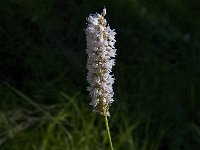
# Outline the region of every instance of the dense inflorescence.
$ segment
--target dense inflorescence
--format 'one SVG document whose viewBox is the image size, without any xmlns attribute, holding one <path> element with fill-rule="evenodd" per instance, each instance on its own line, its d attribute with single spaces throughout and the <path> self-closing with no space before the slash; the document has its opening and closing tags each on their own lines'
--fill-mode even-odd
<svg viewBox="0 0 200 150">
<path fill-rule="evenodd" d="M 102 13 L 100 14 L 97 13 L 89 16 L 87 19 L 88 23 L 86 30 L 87 49 L 86 50 L 88 56 L 87 65 L 88 72 L 87 77 L 87 79 L 90 85 L 87 89 L 89 92 L 92 99 L 91 103 L 89 104 L 94 107 L 94 111 L 100 113 L 101 115 L 105 115 L 109 116 L 109 108 L 111 104 L 114 100 L 113 99 L 114 92 L 113 91 L 112 85 L 114 81 L 113 75 L 110 74 L 112 68 L 115 64 L 115 60 L 112 58 L 114 58 L 116 54 L 116 50 L 114 46 L 115 42 L 116 42 L 115 37 L 115 31 L 111 29 L 106 20 L 104 17 L 106 14 L 106 9 L 104 8 Z"/>
</svg>

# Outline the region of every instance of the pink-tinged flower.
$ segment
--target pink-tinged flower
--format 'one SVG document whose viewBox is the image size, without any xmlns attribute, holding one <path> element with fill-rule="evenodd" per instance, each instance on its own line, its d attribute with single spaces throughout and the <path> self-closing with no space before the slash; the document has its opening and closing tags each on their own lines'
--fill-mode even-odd
<svg viewBox="0 0 200 150">
<path fill-rule="evenodd" d="M 106 14 L 106 9 L 104 8 L 102 13 L 100 14 L 97 13 L 89 16 L 87 19 L 88 23 L 86 30 L 87 49 L 86 50 L 88 56 L 87 65 L 88 72 L 87 77 L 87 81 L 88 81 L 90 85 L 87 89 L 92 100 L 90 103 L 94 108 L 93 110 L 96 112 L 100 113 L 101 115 L 105 115 L 109 116 L 109 108 L 111 104 L 114 100 L 113 99 L 114 92 L 113 91 L 112 85 L 114 81 L 113 75 L 110 74 L 112 68 L 115 64 L 115 60 L 112 58 L 114 58 L 116 54 L 116 50 L 114 45 L 116 41 L 115 36 L 116 32 L 110 28 L 110 27 L 107 23 L 106 19 L 104 18 Z"/>
</svg>

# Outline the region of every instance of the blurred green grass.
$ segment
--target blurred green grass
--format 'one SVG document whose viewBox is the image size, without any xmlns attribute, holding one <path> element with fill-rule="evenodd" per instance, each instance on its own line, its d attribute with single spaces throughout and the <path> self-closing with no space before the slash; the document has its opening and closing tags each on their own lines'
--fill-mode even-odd
<svg viewBox="0 0 200 150">
<path fill-rule="evenodd" d="M 198 150 L 200 146 L 200 113 L 199 109 L 200 103 L 200 72 L 199 68 L 200 62 L 200 16 L 199 1 L 173 0 L 156 1 L 120 0 L 111 1 L 73 0 L 60 1 L 52 0 L 1 0 L 0 5 L 0 94 L 0 150 L 60 150 L 64 149 L 75 150 L 103 150 L 108 148 L 104 125 L 102 118 L 92 112 L 88 104 L 90 99 L 86 90 L 86 61 L 87 57 L 85 53 L 86 46 L 84 30 L 86 26 L 86 17 L 91 13 L 101 10 L 106 5 L 108 13 L 107 17 L 111 27 L 115 28 L 117 33 L 117 57 L 114 73 L 116 79 L 114 87 L 115 95 L 115 102 L 111 108 L 110 126 L 114 149 L 139 150 Z"/>
</svg>

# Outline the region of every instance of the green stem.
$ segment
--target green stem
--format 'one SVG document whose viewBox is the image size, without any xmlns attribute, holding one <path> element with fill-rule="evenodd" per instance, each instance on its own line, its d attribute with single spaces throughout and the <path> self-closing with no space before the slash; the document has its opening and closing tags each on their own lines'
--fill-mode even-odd
<svg viewBox="0 0 200 150">
<path fill-rule="evenodd" d="M 111 138 L 110 133 L 108 122 L 107 115 L 104 116 L 105 120 L 105 123 L 108 137 L 109 140 L 110 150 L 113 150 L 112 142 Z"/>
</svg>

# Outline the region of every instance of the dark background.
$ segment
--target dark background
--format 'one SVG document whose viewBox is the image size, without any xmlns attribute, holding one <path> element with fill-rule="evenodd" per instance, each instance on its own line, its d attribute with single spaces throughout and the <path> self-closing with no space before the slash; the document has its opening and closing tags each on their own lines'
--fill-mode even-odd
<svg viewBox="0 0 200 150">
<path fill-rule="evenodd" d="M 198 150 L 200 146 L 200 49 L 200 0 L 194 0 L 139 0 L 112 0 L 108 1 L 76 0 L 0 0 L 0 150 L 59 150 L 70 149 L 86 150 L 91 149 L 96 150 L 107 149 L 107 140 L 105 136 L 105 129 L 102 118 L 92 112 L 92 108 L 88 105 L 90 98 L 86 89 L 88 85 L 86 78 L 86 42 L 85 38 L 86 18 L 90 13 L 101 12 L 105 5 L 107 9 L 106 17 L 112 29 L 116 29 L 116 46 L 117 50 L 116 65 L 112 70 L 116 79 L 114 85 L 115 101 L 111 107 L 110 127 L 114 148 L 128 150 Z"/>
</svg>

